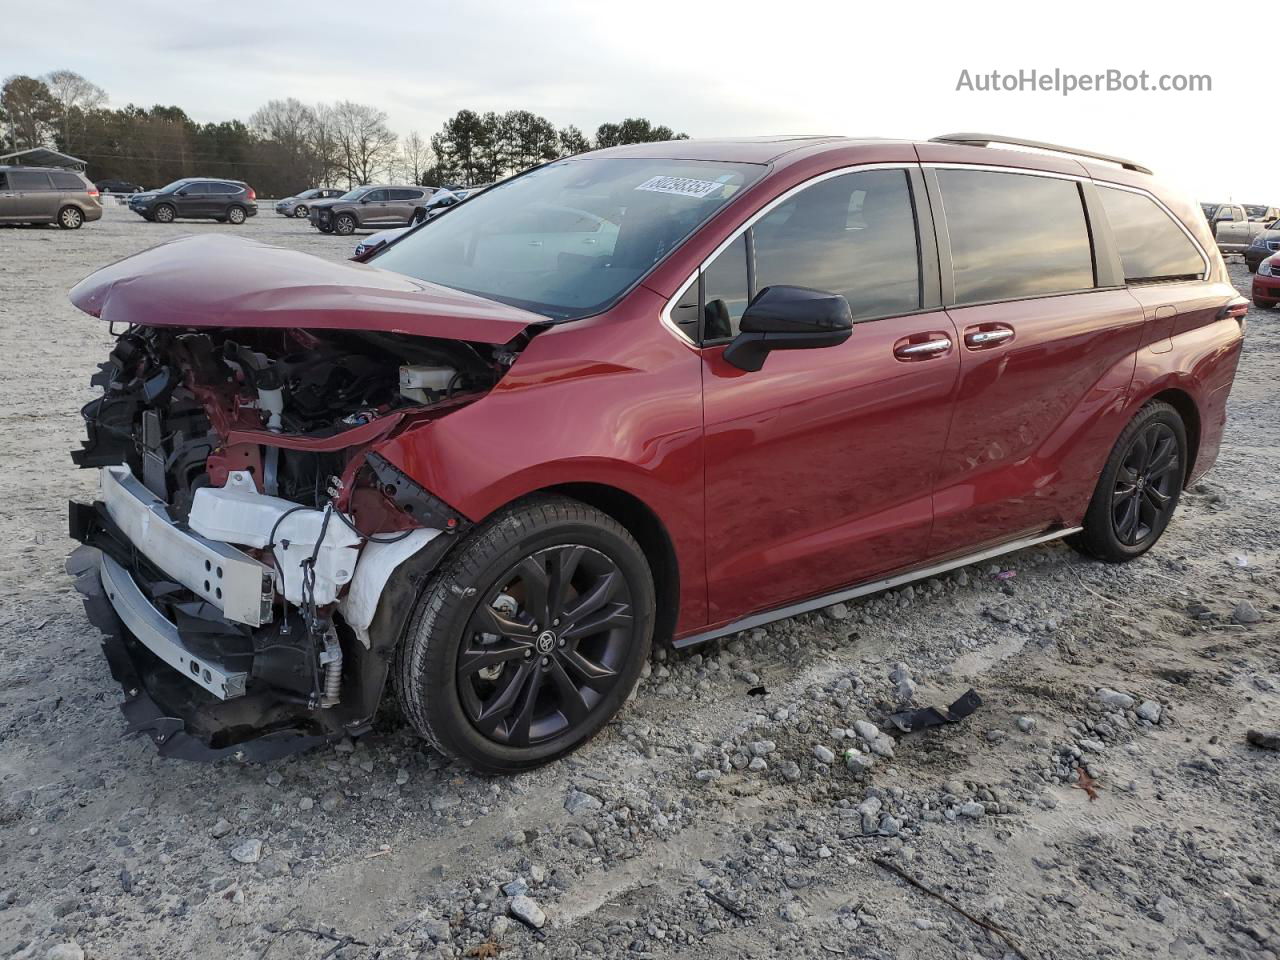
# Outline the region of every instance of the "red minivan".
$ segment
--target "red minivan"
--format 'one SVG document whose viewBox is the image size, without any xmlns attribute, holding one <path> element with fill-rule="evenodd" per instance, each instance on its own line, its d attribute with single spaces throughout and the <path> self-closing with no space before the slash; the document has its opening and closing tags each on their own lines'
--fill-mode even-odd
<svg viewBox="0 0 1280 960">
<path fill-rule="evenodd" d="M 71 291 L 77 307 L 124 330 L 94 380 L 105 392 L 84 409 L 88 437 L 74 462 L 101 471 L 100 499 L 71 506 L 71 534 L 83 544 L 68 561 L 126 698 L 126 718 L 171 756 L 269 758 L 368 729 L 389 683 L 409 723 L 435 747 L 484 771 L 515 772 L 558 758 L 593 736 L 624 704 L 655 641 L 685 647 L 1061 536 L 1103 562 L 1133 559 L 1159 540 L 1186 486 L 1215 462 L 1248 305 L 1233 289 L 1202 214 L 1132 162 L 1026 141 L 964 133 L 921 143 L 815 137 L 654 143 L 598 151 L 534 168 L 411 230 L 363 263 L 334 263 L 224 234 L 177 240 L 100 270 Z"/>
</svg>

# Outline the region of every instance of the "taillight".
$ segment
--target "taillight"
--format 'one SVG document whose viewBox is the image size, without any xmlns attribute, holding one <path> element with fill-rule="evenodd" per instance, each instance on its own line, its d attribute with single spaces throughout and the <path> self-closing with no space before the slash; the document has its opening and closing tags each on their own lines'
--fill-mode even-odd
<svg viewBox="0 0 1280 960">
<path fill-rule="evenodd" d="M 99 190 L 95 187 L 89 187 L 87 191 L 88 196 L 93 197 L 99 197 Z"/>
<path fill-rule="evenodd" d="M 256 194 L 252 187 L 246 187 L 247 193 L 247 198 L 252 201 L 256 199 Z"/>
</svg>

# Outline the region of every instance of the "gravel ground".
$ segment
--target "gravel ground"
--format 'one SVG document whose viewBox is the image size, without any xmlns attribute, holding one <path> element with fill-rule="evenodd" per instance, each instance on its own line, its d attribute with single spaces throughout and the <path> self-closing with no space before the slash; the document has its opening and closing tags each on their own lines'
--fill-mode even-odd
<svg viewBox="0 0 1280 960">
<path fill-rule="evenodd" d="M 172 236 L 238 229 L 209 223 L 150 224 L 116 206 L 84 230 L 0 229 L 0 538 L 0 775 L 0 958 L 333 958 L 691 956 L 922 958 L 1277 957 L 1280 953 L 1280 753 L 1247 744 L 1246 729 L 1280 729 L 1280 486 L 1280 313 L 1253 310 L 1221 459 L 1208 481 L 1189 492 L 1174 524 L 1151 555 L 1119 568 L 1089 562 L 1056 544 L 907 588 L 730 638 L 687 657 L 658 650 L 634 701 L 602 735 L 566 762 L 515 779 L 482 779 L 433 755 L 389 714 L 373 736 L 269 766 L 161 761 L 148 741 L 121 739 L 120 695 L 66 576 L 65 499 L 91 496 L 94 478 L 69 464 L 91 371 L 109 349 L 106 328 L 69 306 L 66 290 L 90 270 Z M 892 740 L 878 730 L 899 702 L 946 704 L 973 685 L 986 703 L 964 722 Z M 355 245 L 265 212 L 237 232 L 337 259 Z M 1237 257 L 1231 273 L 1246 293 L 1249 279 Z"/>
</svg>

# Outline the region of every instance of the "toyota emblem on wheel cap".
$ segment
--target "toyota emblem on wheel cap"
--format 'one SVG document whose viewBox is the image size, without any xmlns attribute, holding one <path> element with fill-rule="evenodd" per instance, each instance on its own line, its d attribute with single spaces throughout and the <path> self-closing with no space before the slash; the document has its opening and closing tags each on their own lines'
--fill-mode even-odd
<svg viewBox="0 0 1280 960">
<path fill-rule="evenodd" d="M 540 654 L 548 654 L 552 652 L 556 645 L 556 635 L 550 631 L 543 631 L 536 639 L 535 644 L 536 648 Z"/>
</svg>

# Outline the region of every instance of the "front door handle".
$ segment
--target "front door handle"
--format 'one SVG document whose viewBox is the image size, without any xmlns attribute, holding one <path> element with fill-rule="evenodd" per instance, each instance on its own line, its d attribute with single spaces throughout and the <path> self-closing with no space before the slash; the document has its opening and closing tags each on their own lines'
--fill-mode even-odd
<svg viewBox="0 0 1280 960">
<path fill-rule="evenodd" d="M 1016 333 L 1011 327 L 1001 324 L 993 324 L 967 329 L 964 335 L 965 346 L 972 350 L 988 349 L 1010 341 Z"/>
<path fill-rule="evenodd" d="M 905 361 L 917 361 L 930 359 L 945 355 L 951 350 L 952 342 L 948 337 L 933 334 L 930 338 L 913 342 L 909 339 L 896 344 L 893 351 L 896 358 Z"/>
</svg>

